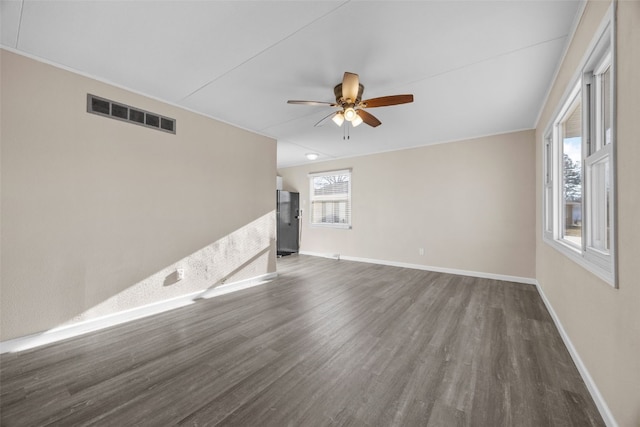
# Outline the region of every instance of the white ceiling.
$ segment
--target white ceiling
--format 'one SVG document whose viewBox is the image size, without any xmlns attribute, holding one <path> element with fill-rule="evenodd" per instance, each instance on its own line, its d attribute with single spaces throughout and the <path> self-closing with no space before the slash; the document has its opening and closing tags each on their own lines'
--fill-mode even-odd
<svg viewBox="0 0 640 427">
<path fill-rule="evenodd" d="M 533 128 L 582 5 L 580 0 L 430 1 L 44 1 L 1 0 L 2 45 L 278 139 L 278 167 L 307 163 L 305 152 L 320 153 L 318 161 L 398 149 Z M 333 87 L 340 82 L 345 71 L 358 73 L 365 88 L 363 99 L 405 93 L 414 93 L 415 103 L 368 110 L 383 122 L 375 129 L 364 124 L 350 130 L 350 140 L 343 140 L 343 130 L 330 122 L 321 128 L 313 125 L 332 110 L 328 107 L 289 105 L 287 99 L 334 101 Z"/>
</svg>

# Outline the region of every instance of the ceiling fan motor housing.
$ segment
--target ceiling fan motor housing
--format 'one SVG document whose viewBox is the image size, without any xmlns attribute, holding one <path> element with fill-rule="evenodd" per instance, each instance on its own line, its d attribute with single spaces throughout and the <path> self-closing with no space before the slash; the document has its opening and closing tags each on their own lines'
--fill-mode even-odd
<svg viewBox="0 0 640 427">
<path fill-rule="evenodd" d="M 336 102 L 340 105 L 344 107 L 349 106 L 349 104 L 356 105 L 361 101 L 362 95 L 365 87 L 361 84 L 359 84 L 358 92 L 356 100 L 351 100 L 351 102 L 347 102 L 347 100 L 343 98 L 342 91 L 342 82 L 334 87 L 334 93 L 336 98 Z"/>
</svg>

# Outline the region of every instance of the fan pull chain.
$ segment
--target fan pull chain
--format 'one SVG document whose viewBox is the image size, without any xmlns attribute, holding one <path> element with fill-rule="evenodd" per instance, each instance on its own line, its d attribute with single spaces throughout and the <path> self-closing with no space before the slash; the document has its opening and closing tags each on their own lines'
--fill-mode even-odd
<svg viewBox="0 0 640 427">
<path fill-rule="evenodd" d="M 343 128 L 343 140 L 349 140 L 350 138 L 349 131 L 349 127 L 347 123 Z"/>
</svg>

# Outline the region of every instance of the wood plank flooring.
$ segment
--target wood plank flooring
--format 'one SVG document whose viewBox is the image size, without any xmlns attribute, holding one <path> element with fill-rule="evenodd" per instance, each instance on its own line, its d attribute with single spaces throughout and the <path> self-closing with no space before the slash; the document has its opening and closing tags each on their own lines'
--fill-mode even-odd
<svg viewBox="0 0 640 427">
<path fill-rule="evenodd" d="M 279 277 L 268 284 L 207 300 L 176 310 L 48 346 L 0 357 L 0 420 L 2 426 L 171 426 L 334 426 L 604 426 L 602 420 L 534 286 L 377 265 L 293 255 L 278 260 Z"/>
</svg>

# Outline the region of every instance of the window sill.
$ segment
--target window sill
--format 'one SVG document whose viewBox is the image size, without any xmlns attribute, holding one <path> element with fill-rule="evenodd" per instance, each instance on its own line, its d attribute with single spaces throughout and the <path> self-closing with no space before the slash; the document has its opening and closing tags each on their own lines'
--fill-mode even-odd
<svg viewBox="0 0 640 427">
<path fill-rule="evenodd" d="M 583 253 L 570 245 L 558 240 L 552 240 L 545 236 L 543 239 L 544 242 L 582 267 L 602 280 L 611 287 L 617 288 L 616 278 L 614 273 L 595 264 L 586 258 Z"/>
<path fill-rule="evenodd" d="M 349 224 L 328 224 L 316 223 L 312 223 L 311 226 L 313 228 L 323 228 L 344 229 L 350 229 L 353 227 Z"/>
</svg>

